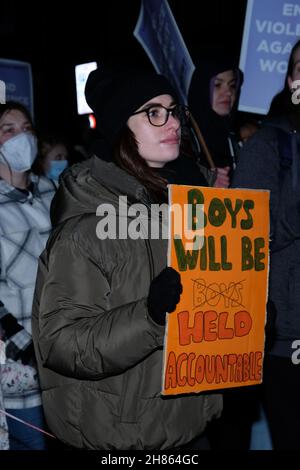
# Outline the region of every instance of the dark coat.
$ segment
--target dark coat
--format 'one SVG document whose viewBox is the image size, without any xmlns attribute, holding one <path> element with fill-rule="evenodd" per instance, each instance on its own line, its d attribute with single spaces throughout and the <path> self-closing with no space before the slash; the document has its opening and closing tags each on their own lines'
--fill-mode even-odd
<svg viewBox="0 0 300 470">
<path fill-rule="evenodd" d="M 118 227 L 122 215 L 119 209 L 119 195 L 128 196 L 128 209 L 134 201 L 149 206 L 149 195 L 139 182 L 112 163 L 104 162 L 94 156 L 90 161 L 72 167 L 63 177 L 53 209 L 53 217 L 57 227 L 40 259 L 33 312 L 33 336 L 37 354 L 45 415 L 50 429 L 63 441 L 75 447 L 94 449 L 165 449 L 183 445 L 202 433 L 208 421 L 220 412 L 221 398 L 211 394 L 171 397 L 161 397 L 161 387 L 164 333 L 165 328 L 154 323 L 148 314 L 147 299 L 151 280 L 161 272 L 167 261 L 167 240 L 156 239 L 98 239 L 95 233 L 100 218 L 95 215 L 99 204 L 107 203 L 116 210 Z M 149 217 L 145 216 L 143 230 L 149 225 Z"/>
<path fill-rule="evenodd" d="M 278 118 L 269 121 L 246 143 L 241 152 L 238 165 L 235 172 L 232 186 L 242 188 L 270 189 L 270 213 L 271 227 L 269 291 L 269 303 L 272 314 L 276 318 L 270 319 L 274 326 L 274 343 L 270 352 L 276 355 L 290 357 L 293 351 L 291 347 L 294 340 L 300 338 L 300 193 L 299 189 L 300 179 L 300 132 L 294 129 L 286 118 Z M 286 164 L 286 160 L 282 154 L 279 142 L 278 132 L 283 132 L 291 143 L 292 158 L 290 166 Z"/>
<path fill-rule="evenodd" d="M 236 153 L 235 139 L 233 132 L 233 119 L 238 101 L 238 97 L 243 76 L 236 63 L 232 58 L 227 56 L 221 57 L 220 55 L 216 57 L 213 56 L 202 60 L 195 61 L 196 68 L 193 74 L 188 94 L 188 105 L 201 131 L 209 151 L 216 167 L 234 166 L 232 150 Z M 237 98 L 233 110 L 229 116 L 220 116 L 211 108 L 211 79 L 218 74 L 228 70 L 236 70 L 238 82 L 238 87 Z M 228 138 L 231 134 L 234 149 L 230 149 Z M 207 165 L 204 155 L 200 163 Z"/>
</svg>

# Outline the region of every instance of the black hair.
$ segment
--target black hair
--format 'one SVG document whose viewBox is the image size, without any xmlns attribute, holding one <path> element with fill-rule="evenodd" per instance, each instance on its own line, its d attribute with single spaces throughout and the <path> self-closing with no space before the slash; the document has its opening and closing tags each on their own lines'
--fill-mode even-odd
<svg viewBox="0 0 300 470">
<path fill-rule="evenodd" d="M 32 171 L 36 174 L 45 176 L 44 162 L 49 152 L 57 145 L 62 145 L 67 149 L 68 161 L 71 152 L 69 142 L 62 136 L 58 133 L 48 133 L 39 136 L 38 143 L 38 153 L 36 158 L 32 166 Z"/>
<path fill-rule="evenodd" d="M 272 100 L 268 113 L 268 117 L 276 117 L 285 114 L 290 117 L 290 120 L 294 121 L 293 117 L 296 110 L 296 106 L 292 102 L 291 97 L 291 93 L 289 85 L 288 80 L 292 75 L 295 64 L 294 56 L 296 51 L 300 48 L 300 40 L 298 40 L 293 47 L 290 54 L 285 78 L 284 87 L 278 94 L 276 94 Z"/>
</svg>

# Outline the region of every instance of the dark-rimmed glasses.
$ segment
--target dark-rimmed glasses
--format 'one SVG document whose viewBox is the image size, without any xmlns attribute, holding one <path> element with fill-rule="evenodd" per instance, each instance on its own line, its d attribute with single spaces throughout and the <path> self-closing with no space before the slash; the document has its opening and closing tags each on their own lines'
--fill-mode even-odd
<svg viewBox="0 0 300 470">
<path fill-rule="evenodd" d="M 169 108 L 167 108 L 162 105 L 148 105 L 150 106 L 139 111 L 134 112 L 132 115 L 136 115 L 142 113 L 146 113 L 150 124 L 154 126 L 159 127 L 164 126 L 167 122 L 170 115 L 182 123 L 186 122 L 189 117 L 189 111 L 187 107 L 183 105 L 177 104 Z"/>
</svg>

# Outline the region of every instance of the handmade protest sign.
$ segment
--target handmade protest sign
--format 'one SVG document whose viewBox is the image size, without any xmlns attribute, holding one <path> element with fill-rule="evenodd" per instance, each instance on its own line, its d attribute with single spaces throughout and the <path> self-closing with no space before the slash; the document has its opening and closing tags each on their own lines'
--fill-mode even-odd
<svg viewBox="0 0 300 470">
<path fill-rule="evenodd" d="M 268 256 L 269 228 L 269 191 L 238 189 L 222 189 L 169 185 L 170 216 L 169 264 L 180 273 L 183 286 L 183 293 L 175 312 L 168 315 L 165 340 L 162 394 L 167 395 L 188 393 L 258 384 L 262 379 L 262 370 L 269 261 Z"/>
<path fill-rule="evenodd" d="M 290 53 L 292 48 L 300 37 L 300 6 L 299 1 L 288 2 L 284 0 L 248 0 L 247 5 L 239 67 L 244 73 L 244 81 L 241 92 L 238 109 L 242 111 L 263 114 L 267 114 L 273 97 L 283 88 Z"/>
<path fill-rule="evenodd" d="M 26 62 L 16 60 L 4 59 L 0 58 L 0 103 L 4 104 L 8 101 L 17 101 L 27 107 L 33 117 L 33 88 L 31 64 Z"/>
<path fill-rule="evenodd" d="M 167 0 L 142 0 L 140 14 L 133 34 L 143 47 L 157 72 L 167 77 L 179 94 L 186 105 L 189 87 L 195 67 L 189 53 L 171 10 L 168 4 Z"/>
</svg>

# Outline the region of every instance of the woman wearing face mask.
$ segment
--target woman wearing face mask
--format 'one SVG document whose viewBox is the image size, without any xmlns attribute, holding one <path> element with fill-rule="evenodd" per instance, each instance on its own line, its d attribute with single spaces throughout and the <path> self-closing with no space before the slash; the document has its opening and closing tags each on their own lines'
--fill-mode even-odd
<svg viewBox="0 0 300 470">
<path fill-rule="evenodd" d="M 151 220 L 160 225 L 166 220 L 157 213 L 158 203 L 167 202 L 167 182 L 158 172 L 168 162 L 178 158 L 181 145 L 181 116 L 185 116 L 185 109 L 177 104 L 174 91 L 165 78 L 155 73 L 102 65 L 89 75 L 86 87 L 86 100 L 96 114 L 98 128 L 104 139 L 97 143 L 96 154 L 86 162 L 74 166 L 64 173 L 52 207 L 53 221 L 55 228 L 41 257 L 33 309 L 33 336 L 37 351 L 45 414 L 49 427 L 57 437 L 77 448 L 121 450 L 140 449 L 164 449 L 184 446 L 203 432 L 208 421 L 220 413 L 221 399 L 213 394 L 169 397 L 161 397 L 162 362 L 166 315 L 174 311 L 182 290 L 179 272 L 167 267 L 167 240 L 150 236 Z M 140 237 L 136 232 L 131 236 L 132 216 L 126 217 L 119 208 L 120 196 L 126 196 L 126 213 L 132 213 L 138 206 L 141 213 Z M 127 233 L 125 237 L 119 231 L 121 224 Z"/>
<path fill-rule="evenodd" d="M 38 175 L 43 175 L 52 180 L 57 189 L 60 174 L 66 169 L 69 164 L 69 147 L 63 139 L 53 134 L 49 134 L 39 138 L 38 145 L 38 155 L 32 167 L 32 171 Z"/>
<path fill-rule="evenodd" d="M 1 269 L 0 298 L 4 305 L 0 310 L 0 323 L 6 347 L 6 364 L 2 369 L 1 380 L 4 393 L 4 403 L 7 412 L 16 417 L 39 427 L 43 427 L 43 418 L 38 380 L 35 372 L 35 383 L 26 381 L 26 367 L 35 367 L 34 351 L 31 336 L 31 312 L 38 258 L 47 240 L 50 229 L 49 207 L 54 193 L 53 186 L 47 179 L 33 175 L 29 171 L 36 156 L 37 146 L 31 118 L 26 108 L 18 103 L 8 102 L 0 105 L 0 251 Z M 44 449 L 45 445 L 43 434 L 11 418 L 7 418 L 8 422 L 10 450 Z M 20 383 L 17 390 L 10 386 L 22 377 L 22 365 L 24 369 L 24 384 Z M 16 377 L 12 378 L 15 371 Z"/>
<path fill-rule="evenodd" d="M 188 99 L 189 107 L 201 132 L 203 140 L 200 144 L 200 149 L 199 161 L 202 166 L 206 166 L 209 170 L 214 169 L 214 175 L 213 180 L 217 180 L 214 186 L 219 187 L 228 187 L 237 161 L 238 141 L 235 137 L 233 130 L 233 121 L 237 106 L 240 89 L 242 82 L 242 73 L 232 59 L 220 51 L 217 53 L 212 51 L 210 58 L 200 60 L 195 62 L 197 67 L 194 72 L 189 90 Z M 208 152 L 213 162 L 208 162 L 206 157 Z M 207 177 L 210 181 L 211 175 L 208 173 Z"/>
</svg>

